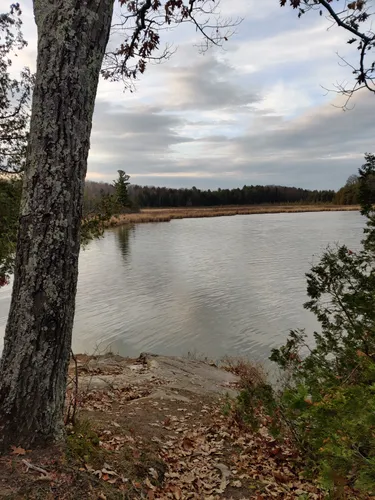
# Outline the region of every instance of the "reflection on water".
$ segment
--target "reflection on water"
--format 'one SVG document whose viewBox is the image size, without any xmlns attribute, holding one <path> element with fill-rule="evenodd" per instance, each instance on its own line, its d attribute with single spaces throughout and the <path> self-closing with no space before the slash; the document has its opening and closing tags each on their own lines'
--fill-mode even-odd
<svg viewBox="0 0 375 500">
<path fill-rule="evenodd" d="M 131 235 L 135 234 L 135 226 L 122 226 L 117 229 L 115 233 L 116 237 L 116 241 L 118 245 L 121 254 L 126 264 L 129 256 L 130 246 L 129 244 Z"/>
<path fill-rule="evenodd" d="M 305 298 L 305 273 L 327 244 L 338 241 L 356 248 L 361 238 L 363 221 L 359 214 L 351 212 L 255 215 L 206 219 L 188 219 L 156 224 L 146 224 L 109 230 L 103 239 L 91 242 L 81 254 L 76 316 L 73 339 L 75 352 L 92 352 L 101 341 L 102 348 L 110 343 L 113 350 L 125 355 L 137 355 L 142 351 L 180 355 L 192 351 L 215 358 L 225 355 L 248 355 L 256 359 L 268 358 L 270 348 L 282 344 L 290 328 L 306 327 L 310 333 L 317 327 L 314 317 L 302 307 Z M 4 327 L 9 303 L 10 289 L 0 289 L 0 337 Z"/>
</svg>

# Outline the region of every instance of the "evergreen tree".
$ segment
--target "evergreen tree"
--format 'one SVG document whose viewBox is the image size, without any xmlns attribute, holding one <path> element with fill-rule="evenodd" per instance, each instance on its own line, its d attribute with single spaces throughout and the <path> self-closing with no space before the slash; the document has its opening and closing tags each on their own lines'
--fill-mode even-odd
<svg viewBox="0 0 375 500">
<path fill-rule="evenodd" d="M 129 207 L 130 204 L 128 192 L 128 188 L 130 176 L 126 174 L 123 170 L 118 170 L 119 175 L 117 180 L 115 180 L 113 184 L 115 188 L 115 195 L 118 206 L 120 211 L 124 209 Z"/>
</svg>

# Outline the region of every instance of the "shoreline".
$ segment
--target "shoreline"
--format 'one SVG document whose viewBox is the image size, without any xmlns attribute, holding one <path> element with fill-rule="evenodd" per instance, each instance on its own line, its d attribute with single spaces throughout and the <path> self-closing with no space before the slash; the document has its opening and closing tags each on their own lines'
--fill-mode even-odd
<svg viewBox="0 0 375 500">
<path fill-rule="evenodd" d="M 200 361 L 177 357 L 142 354 L 136 359 L 126 358 L 110 353 L 96 356 L 76 354 L 70 362 L 66 404 L 66 437 L 64 441 L 46 449 L 27 450 L 14 445 L 10 456 L 0 456 L 2 479 L 0 486 L 0 498 L 30 499 L 30 491 L 34 498 L 49 499 L 52 491 L 56 498 L 71 500 L 79 498 L 110 500 L 120 499 L 149 500 L 219 499 L 246 498 L 259 498 L 323 498 L 322 492 L 315 480 L 303 478 L 302 456 L 286 442 L 275 448 L 275 440 L 264 425 L 259 432 L 240 422 L 231 408 L 241 386 L 240 378 L 232 372 Z M 292 454 L 297 460 L 290 461 Z"/>
<path fill-rule="evenodd" d="M 112 218 L 109 224 L 110 228 L 128 224 L 160 222 L 169 222 L 172 220 L 191 218 L 201 218 L 231 216 L 242 215 L 268 214 L 289 213 L 298 213 L 344 211 L 358 211 L 360 206 L 344 205 L 246 205 L 242 206 L 200 207 L 150 208 L 143 209 L 138 213 L 133 213 L 125 214 Z"/>
</svg>

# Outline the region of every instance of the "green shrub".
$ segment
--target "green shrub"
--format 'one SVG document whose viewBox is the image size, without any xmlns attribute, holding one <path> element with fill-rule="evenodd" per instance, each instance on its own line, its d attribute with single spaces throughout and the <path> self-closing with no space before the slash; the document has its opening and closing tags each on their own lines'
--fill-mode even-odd
<svg viewBox="0 0 375 500">
<path fill-rule="evenodd" d="M 359 195 L 362 207 L 362 214 L 368 218 L 361 250 L 355 251 L 344 246 L 330 247 L 307 275 L 307 291 L 309 298 L 304 307 L 314 313 L 321 326 L 321 332 L 314 332 L 314 343 L 309 342 L 304 330 L 291 331 L 285 345 L 272 351 L 271 360 L 277 363 L 283 375 L 284 381 L 281 389 L 275 390 L 265 384 L 245 387 L 237 399 L 236 410 L 246 422 L 256 426 L 257 420 L 266 416 L 273 432 L 293 439 L 304 457 L 307 472 L 318 475 L 322 484 L 331 492 L 337 492 L 345 486 L 357 488 L 366 494 L 375 495 L 375 212 L 373 207 L 375 188 L 375 155 L 365 154 L 366 162 L 359 171 Z"/>
</svg>

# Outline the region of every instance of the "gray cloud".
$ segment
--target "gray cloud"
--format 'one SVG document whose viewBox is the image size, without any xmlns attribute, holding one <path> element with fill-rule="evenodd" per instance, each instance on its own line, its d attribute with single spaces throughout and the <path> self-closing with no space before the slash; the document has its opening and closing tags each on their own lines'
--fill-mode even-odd
<svg viewBox="0 0 375 500">
<path fill-rule="evenodd" d="M 257 93 L 248 89 L 237 82 L 235 76 L 236 70 L 229 65 L 219 61 L 211 55 L 206 55 L 197 59 L 196 64 L 183 67 L 176 67 L 168 69 L 167 73 L 172 80 L 170 87 L 170 94 L 167 104 L 168 108 L 183 110 L 216 110 L 227 109 L 238 112 L 240 107 L 249 106 L 259 101 L 260 97 Z"/>
<path fill-rule="evenodd" d="M 178 128 L 184 125 L 184 121 L 181 117 L 162 114 L 159 108 L 143 106 L 130 110 L 112 107 L 110 103 L 98 100 L 95 107 L 89 164 L 91 169 L 100 170 L 104 173 L 113 169 L 124 168 L 120 165 L 124 163 L 133 165 L 140 173 L 146 166 L 153 168 L 162 167 L 158 159 L 167 154 L 171 146 L 192 141 L 193 139 L 178 133 Z"/>
<path fill-rule="evenodd" d="M 103 179 L 114 178 L 117 168 L 123 168 L 131 174 L 133 182 L 168 186 L 233 187 L 245 184 L 282 184 L 313 188 L 339 188 L 361 163 L 364 152 L 372 150 L 375 130 L 372 116 L 373 102 L 372 95 L 365 93 L 355 95 L 355 109 L 346 113 L 332 106 L 333 95 L 325 96 L 318 84 L 332 82 L 348 71 L 337 66 L 336 48 L 344 43 L 340 32 L 333 30 L 327 34 L 319 19 L 309 16 L 299 23 L 287 9 L 282 10 L 282 23 L 276 28 L 278 8 L 274 10 L 274 2 L 267 0 L 267 6 L 276 17 L 270 20 L 266 15 L 247 19 L 239 39 L 229 43 L 227 53 L 215 51 L 199 58 L 189 40 L 184 39 L 175 57 L 165 65 L 150 67 L 136 94 L 119 99 L 115 109 L 110 84 L 103 83 L 96 109 L 88 176 Z M 235 0 L 237 4 L 254 13 L 244 0 Z"/>
<path fill-rule="evenodd" d="M 252 131 L 240 138 L 234 139 L 240 153 L 245 156 L 254 155 L 287 154 L 291 157 L 302 160 L 309 158 L 317 159 L 332 156 L 341 156 L 356 153 L 362 153 L 373 148 L 374 138 L 373 106 L 374 102 L 373 96 L 367 90 L 357 94 L 354 109 L 344 112 L 339 108 L 330 105 L 322 106 L 282 125 L 279 119 L 275 120 L 276 127 L 261 134 Z M 334 104 L 339 105 L 343 100 L 337 97 Z"/>
<path fill-rule="evenodd" d="M 299 185 L 303 187 L 338 188 L 361 164 L 364 152 L 373 150 L 375 127 L 373 120 L 373 96 L 367 93 L 356 94 L 354 111 L 344 113 L 330 105 L 331 95 L 325 96 L 320 84 L 327 86 L 351 77 L 350 69 L 338 66 L 336 51 L 349 60 L 354 48 L 346 44 L 346 35 L 337 29 L 327 30 L 328 24 L 318 16 L 307 15 L 298 20 L 293 9 L 280 9 L 277 0 L 263 0 L 260 8 L 258 3 L 245 0 L 224 0 L 222 6 L 224 15 L 244 16 L 245 20 L 238 30 L 238 34 L 228 41 L 225 52 L 215 49 L 200 57 L 194 45 L 200 38 L 188 25 L 163 33 L 163 41 L 173 42 L 179 49 L 171 60 L 161 65 L 150 65 L 138 84 L 138 90 L 135 94 L 123 93 L 121 83 L 100 82 L 92 134 L 88 178 L 108 180 L 115 178 L 117 169 L 122 168 L 131 173 L 133 182 L 171 186 L 226 187 L 240 186 L 246 183 Z M 16 71 L 25 64 L 35 65 L 36 33 L 31 0 L 25 0 L 23 7 L 24 31 L 30 45 L 15 62 Z"/>
<path fill-rule="evenodd" d="M 207 135 L 207 120 L 191 122 L 182 114 L 173 114 L 154 106 L 142 106 L 131 109 L 113 108 L 108 103 L 99 101 L 96 105 L 89 177 L 113 178 L 117 168 L 123 168 L 131 174 L 134 183 L 178 186 L 185 185 L 195 185 L 199 187 L 235 187 L 246 183 L 267 184 L 293 184 L 298 186 L 316 188 L 338 188 L 350 173 L 355 172 L 362 160 L 363 153 L 371 150 L 374 140 L 372 97 L 368 92 L 358 94 L 355 108 L 347 113 L 330 105 L 323 106 L 286 121 L 277 115 L 263 114 L 259 110 L 251 115 L 250 123 L 233 137 L 223 134 Z M 222 124 L 225 128 L 231 123 L 224 119 Z M 201 137 L 193 137 L 202 130 Z"/>
</svg>

